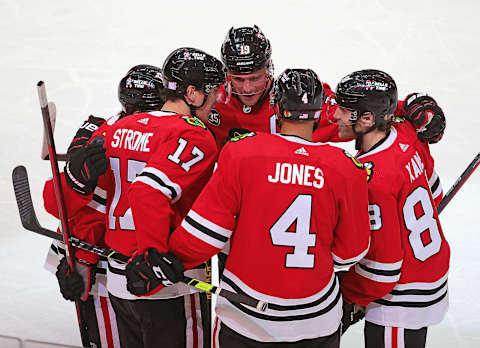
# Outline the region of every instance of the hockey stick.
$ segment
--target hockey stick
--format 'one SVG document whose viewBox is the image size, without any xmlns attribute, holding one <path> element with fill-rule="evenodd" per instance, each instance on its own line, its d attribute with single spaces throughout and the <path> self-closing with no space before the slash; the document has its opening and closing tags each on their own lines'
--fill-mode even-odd
<svg viewBox="0 0 480 348">
<path fill-rule="evenodd" d="M 68 241 L 70 234 L 67 221 L 68 217 L 60 178 L 60 174 L 54 140 L 51 120 L 49 111 L 45 85 L 43 81 L 39 81 L 37 84 L 37 88 L 44 127 L 44 134 L 47 145 L 49 158 L 51 167 L 56 198 L 60 221 L 60 225 L 65 245 L 66 256 L 70 270 L 74 270 L 74 264 L 73 260 L 74 254 L 74 249 Z M 76 300 L 75 304 L 80 333 L 81 337 L 82 345 L 86 347 L 91 347 L 88 332 L 88 326 L 85 319 L 82 318 L 79 300 Z"/>
<path fill-rule="evenodd" d="M 48 108 L 50 119 L 51 128 L 52 130 L 52 135 L 54 132 L 56 121 L 56 106 L 54 102 L 48 102 Z M 49 160 L 49 155 L 46 135 L 45 134 L 45 128 L 44 130 L 44 135 L 42 140 L 41 159 L 44 160 Z M 67 154 L 58 154 L 57 152 L 57 161 L 67 161 L 68 159 Z"/>
<path fill-rule="evenodd" d="M 28 230 L 60 241 L 64 241 L 63 236 L 57 232 L 42 227 L 38 221 L 34 208 L 30 191 L 27 172 L 25 166 L 17 166 L 12 173 L 13 184 L 21 221 L 24 228 Z M 257 309 L 264 312 L 268 306 L 268 302 L 260 301 L 243 294 L 235 293 L 196 279 L 184 276 L 183 282 L 200 290 L 215 294 L 236 303 L 240 303 Z M 71 246 L 86 250 L 122 263 L 126 263 L 129 257 L 118 252 L 112 249 L 103 248 L 86 242 L 72 236 L 67 238 Z"/>
<path fill-rule="evenodd" d="M 476 156 L 452 186 L 442 200 L 439 205 L 437 209 L 438 213 L 440 214 L 450 201 L 458 192 L 463 185 L 479 165 L 480 163 L 480 152 Z"/>
</svg>

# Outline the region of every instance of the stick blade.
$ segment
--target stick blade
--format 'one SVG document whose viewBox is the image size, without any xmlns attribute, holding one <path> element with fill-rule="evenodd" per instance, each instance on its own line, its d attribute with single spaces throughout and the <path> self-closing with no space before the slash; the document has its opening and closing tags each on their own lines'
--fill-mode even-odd
<svg viewBox="0 0 480 348">
<path fill-rule="evenodd" d="M 39 223 L 34 212 L 32 215 L 32 211 L 34 211 L 33 204 L 31 197 L 29 184 L 27 171 L 24 166 L 18 166 L 13 169 L 12 175 L 12 179 L 14 190 L 15 195 L 20 216 L 21 222 L 24 228 L 31 231 L 35 231 L 39 225 Z"/>
</svg>

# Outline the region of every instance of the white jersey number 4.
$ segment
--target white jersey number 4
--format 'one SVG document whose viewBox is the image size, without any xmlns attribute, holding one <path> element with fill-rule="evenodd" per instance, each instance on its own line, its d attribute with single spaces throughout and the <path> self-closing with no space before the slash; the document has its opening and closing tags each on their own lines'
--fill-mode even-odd
<svg viewBox="0 0 480 348">
<path fill-rule="evenodd" d="M 310 232 L 312 205 L 312 195 L 300 194 L 295 199 L 270 229 L 270 234 L 273 244 L 279 246 L 294 246 L 293 253 L 286 254 L 285 266 L 289 268 L 314 268 L 314 255 L 308 253 L 308 248 L 316 246 L 316 235 Z M 295 231 L 287 231 L 295 221 L 296 225 Z"/>
</svg>

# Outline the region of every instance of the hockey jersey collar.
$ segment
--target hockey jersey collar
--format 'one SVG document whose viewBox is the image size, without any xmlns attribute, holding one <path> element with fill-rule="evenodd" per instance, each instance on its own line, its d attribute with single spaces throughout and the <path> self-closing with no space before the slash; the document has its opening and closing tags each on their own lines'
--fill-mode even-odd
<svg viewBox="0 0 480 348">
<path fill-rule="evenodd" d="M 378 153 L 387 149 L 394 143 L 397 138 L 397 132 L 396 130 L 393 126 L 390 131 L 390 133 L 383 143 L 379 146 L 368 152 L 364 153 L 356 158 L 360 159 L 364 157 L 372 155 Z"/>
<path fill-rule="evenodd" d="M 154 116 L 159 117 L 168 116 L 177 115 L 179 114 L 174 112 L 168 111 L 150 111 L 152 112 L 148 112 L 148 114 Z"/>
<path fill-rule="evenodd" d="M 275 134 L 273 135 L 278 136 L 288 141 L 305 145 L 317 146 L 320 145 L 325 145 L 325 143 L 308 141 L 308 140 L 305 139 L 298 136 L 292 135 L 279 134 Z"/>
</svg>

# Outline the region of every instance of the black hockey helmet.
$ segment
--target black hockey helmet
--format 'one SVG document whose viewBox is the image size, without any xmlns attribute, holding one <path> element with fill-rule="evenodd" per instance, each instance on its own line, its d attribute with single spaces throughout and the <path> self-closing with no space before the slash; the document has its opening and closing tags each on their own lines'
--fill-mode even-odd
<svg viewBox="0 0 480 348">
<path fill-rule="evenodd" d="M 145 75 L 159 82 L 162 86 L 163 88 L 163 76 L 162 69 L 158 67 L 151 65 L 145 64 L 141 64 L 133 67 L 127 72 L 127 75 L 131 73 L 136 73 Z"/>
<path fill-rule="evenodd" d="M 226 75 L 224 66 L 220 60 L 198 49 L 185 47 L 174 50 L 166 59 L 163 66 L 163 79 L 164 87 L 180 97 L 184 96 L 186 89 L 189 85 L 193 85 L 195 88 L 204 92 L 206 96 L 210 93 L 211 89 L 224 83 L 226 79 Z"/>
<path fill-rule="evenodd" d="M 321 82 L 317 75 L 313 70 L 307 69 L 287 69 L 274 80 L 273 94 L 273 98 L 272 102 L 277 106 L 277 116 L 280 118 L 295 120 L 310 120 L 319 119 L 325 99 L 325 93 Z"/>
<path fill-rule="evenodd" d="M 395 82 L 391 76 L 386 73 L 379 70 L 368 69 L 354 72 L 343 78 L 337 86 L 335 94 L 335 98 L 338 105 L 352 111 L 352 116 L 350 120 L 354 123 L 363 115 L 370 112 L 374 115 L 375 123 L 375 128 L 389 123 L 397 106 L 398 100 L 397 88 Z"/>
<path fill-rule="evenodd" d="M 145 111 L 162 108 L 164 102 L 160 96 L 160 92 L 163 88 L 163 84 L 161 78 L 162 72 L 160 68 L 152 66 L 140 65 L 132 68 L 120 82 L 118 88 L 118 98 L 123 107 L 123 111 L 128 114 L 137 111 Z M 144 69 L 148 66 L 148 71 Z"/>
<path fill-rule="evenodd" d="M 234 74 L 245 73 L 252 73 L 266 67 L 271 75 L 273 75 L 271 60 L 271 54 L 272 52 L 270 42 L 256 25 L 252 27 L 243 27 L 235 29 L 233 26 L 228 32 L 221 48 L 221 57 L 229 72 Z"/>
</svg>

